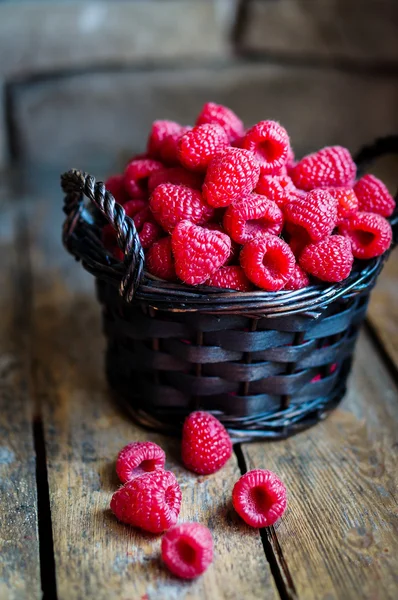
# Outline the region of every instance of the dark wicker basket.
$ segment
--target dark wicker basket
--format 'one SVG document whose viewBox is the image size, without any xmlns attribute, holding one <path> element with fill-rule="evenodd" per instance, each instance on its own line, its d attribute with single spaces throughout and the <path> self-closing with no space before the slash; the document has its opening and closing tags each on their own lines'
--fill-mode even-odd
<svg viewBox="0 0 398 600">
<path fill-rule="evenodd" d="M 66 215 L 63 236 L 65 246 L 97 280 L 98 297 L 103 307 L 104 330 L 108 338 L 106 365 L 109 383 L 128 404 L 136 419 L 145 426 L 171 433 L 178 433 L 184 418 L 191 411 L 200 408 L 214 413 L 226 426 L 235 440 L 245 440 L 286 437 L 323 419 L 344 395 L 358 331 L 365 316 L 370 292 L 388 254 L 360 265 L 342 284 L 314 285 L 302 290 L 271 293 L 260 291 L 245 293 L 167 283 L 144 272 L 144 254 L 134 225 L 101 182 L 80 171 L 72 170 L 62 176 Z M 356 157 L 360 171 L 377 156 L 398 151 L 398 136 L 390 136 L 364 149 Z M 105 218 L 112 224 L 118 234 L 118 242 L 125 255 L 123 264 L 114 259 L 102 245 L 100 232 Z M 398 232 L 398 217 L 396 213 L 392 219 L 395 242 Z M 87 208 L 83 202 L 84 195 L 95 205 Z"/>
</svg>

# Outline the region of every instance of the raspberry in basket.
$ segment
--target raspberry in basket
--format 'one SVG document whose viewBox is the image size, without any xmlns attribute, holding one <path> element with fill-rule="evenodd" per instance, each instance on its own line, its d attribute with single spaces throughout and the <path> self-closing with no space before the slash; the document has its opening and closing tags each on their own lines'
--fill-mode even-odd
<svg viewBox="0 0 398 600">
<path fill-rule="evenodd" d="M 231 143 L 235 142 L 244 136 L 244 127 L 243 123 L 235 113 L 227 107 L 210 102 L 209 102 L 204 105 L 195 125 L 200 125 L 208 123 L 217 124 L 223 127 Z"/>
<path fill-rule="evenodd" d="M 124 175 L 113 175 L 108 178 L 104 183 L 105 187 L 113 196 L 115 198 L 116 202 L 123 205 L 129 198 L 129 197 L 124 187 Z"/>
<path fill-rule="evenodd" d="M 166 281 L 175 281 L 177 277 L 175 271 L 174 258 L 172 254 L 171 236 L 168 236 L 155 242 L 149 249 L 146 256 L 146 267 L 149 273 Z"/>
<path fill-rule="evenodd" d="M 180 135 L 183 128 L 181 125 L 173 121 L 165 120 L 158 120 L 153 122 L 148 140 L 147 149 L 148 155 L 153 158 L 160 159 L 162 146 L 164 142 L 169 136 L 176 135 Z"/>
<path fill-rule="evenodd" d="M 150 195 L 158 185 L 169 183 L 177 185 L 183 185 L 190 188 L 201 190 L 203 182 L 203 175 L 189 171 L 181 167 L 171 167 L 154 172 L 150 177 L 148 181 L 148 190 Z"/>
<path fill-rule="evenodd" d="M 287 505 L 287 498 L 285 486 L 275 473 L 268 470 L 257 469 L 248 472 L 241 477 L 234 485 L 232 496 L 233 505 L 236 511 L 245 522 L 249 525 L 257 528 L 268 527 L 274 524 L 284 513 Z"/>
<path fill-rule="evenodd" d="M 340 282 L 347 278 L 351 271 L 353 262 L 353 256 L 349 239 L 340 235 L 332 235 L 316 243 L 312 243 L 305 247 L 300 256 L 299 263 L 302 269 L 311 275 L 323 281 L 330 282 Z"/>
<path fill-rule="evenodd" d="M 338 232 L 347 237 L 351 242 L 352 252 L 354 257 L 360 259 L 368 259 L 379 256 L 389 249 L 392 241 L 392 231 L 390 223 L 382 216 L 374 213 L 358 212 L 341 224 Z"/>
<path fill-rule="evenodd" d="M 290 172 L 291 177 L 295 186 L 301 189 L 310 191 L 315 188 L 342 187 L 352 187 L 355 180 L 356 170 L 356 166 L 349 152 L 346 148 L 339 146 L 331 146 L 322 149 L 305 157 L 297 163 Z"/>
<path fill-rule="evenodd" d="M 290 177 L 286 175 L 274 176 L 261 174 L 255 191 L 257 193 L 265 196 L 276 203 L 280 207 L 281 207 L 288 202 L 294 199 L 298 196 L 299 192 L 295 187 Z"/>
<path fill-rule="evenodd" d="M 367 174 L 360 179 L 354 186 L 354 190 L 358 199 L 359 205 L 359 210 L 365 212 L 371 212 L 379 214 L 385 217 L 391 216 L 395 208 L 395 202 L 384 183 L 374 176 L 370 174 Z"/>
<path fill-rule="evenodd" d="M 149 248 L 155 241 L 161 237 L 162 233 L 161 227 L 155 222 L 149 206 L 142 209 L 133 216 L 133 220 L 137 230 L 141 244 L 144 249 Z"/>
<path fill-rule="evenodd" d="M 293 271 L 292 275 L 285 285 L 284 290 L 296 290 L 304 288 L 309 285 L 309 277 L 298 264 L 296 264 Z"/>
<path fill-rule="evenodd" d="M 144 474 L 128 482 L 113 494 L 110 507 L 119 521 L 152 533 L 161 533 L 176 524 L 181 506 L 182 496 L 180 487 L 173 473 L 161 469 Z"/>
<path fill-rule="evenodd" d="M 166 456 L 162 448 L 153 442 L 148 441 L 146 442 L 134 442 L 127 445 L 119 452 L 116 463 L 116 471 L 120 480 L 125 483 L 145 473 L 164 469 Z"/>
<path fill-rule="evenodd" d="M 292 275 L 296 261 L 292 251 L 287 243 L 277 236 L 267 234 L 256 238 L 246 243 L 241 252 L 240 259 L 241 264 L 249 280 L 259 287 L 267 291 L 277 291 L 283 288 Z"/>
<path fill-rule="evenodd" d="M 162 163 L 158 161 L 150 159 L 137 159 L 139 160 L 134 160 L 127 165 L 124 174 L 124 182 L 125 188 L 130 197 L 134 198 L 137 197 L 141 197 L 147 194 L 147 187 L 148 179 L 151 174 L 164 168 Z"/>
<path fill-rule="evenodd" d="M 228 145 L 228 137 L 225 131 L 220 125 L 214 124 L 206 124 L 195 127 L 186 133 L 179 139 L 178 146 L 178 158 L 182 165 L 188 169 L 196 171 L 205 171 L 212 158 L 224 150 Z"/>
<path fill-rule="evenodd" d="M 257 184 L 260 172 L 260 167 L 252 152 L 236 148 L 229 148 L 221 154 L 213 158 L 209 164 L 202 190 L 204 197 L 208 204 L 215 207 L 226 207 L 236 200 L 244 197 L 251 193 Z"/>
<path fill-rule="evenodd" d="M 242 268 L 237 265 L 223 266 L 215 272 L 205 283 L 208 286 L 234 290 L 245 292 L 252 291 L 253 286 L 246 276 Z"/>
<path fill-rule="evenodd" d="M 185 420 L 182 433 L 182 460 L 186 468 L 199 474 L 205 475 L 214 473 L 224 466 L 232 454 L 232 444 L 228 433 L 220 421 L 208 412 L 198 411 L 190 414 Z"/>
<path fill-rule="evenodd" d="M 290 146 L 289 137 L 285 129 L 278 122 L 267 120 L 269 121 L 262 121 L 253 126 L 245 135 L 242 141 L 242 148 L 252 151 L 259 162 L 262 174 L 278 175 L 282 168 L 286 164 Z"/>
<path fill-rule="evenodd" d="M 318 241 L 331 234 L 336 225 L 337 219 L 337 203 L 336 199 L 332 197 L 328 191 L 320 189 L 312 190 L 305 198 L 298 198 L 291 202 L 285 205 L 283 209 L 285 218 L 288 224 L 292 224 L 301 227 L 306 231 L 313 241 Z"/>
<path fill-rule="evenodd" d="M 282 212 L 276 203 L 261 195 L 257 194 L 252 194 L 247 197 L 235 202 L 226 210 L 223 221 L 224 228 L 233 240 L 243 245 L 248 241 L 259 235 L 267 233 L 278 235 L 281 233 L 283 224 L 283 216 Z"/>
<path fill-rule="evenodd" d="M 354 191 L 352 188 L 339 187 L 335 188 L 328 188 L 328 192 L 337 200 L 337 225 L 344 219 L 356 212 L 358 209 L 358 200 Z"/>
<path fill-rule="evenodd" d="M 187 220 L 195 224 L 202 224 L 210 220 L 214 213 L 214 209 L 206 204 L 200 192 L 181 185 L 167 184 L 163 184 L 156 187 L 150 198 L 150 207 L 154 217 L 158 223 L 160 223 L 164 230 L 171 233 L 175 227 L 180 221 Z"/>
<path fill-rule="evenodd" d="M 183 579 L 192 579 L 204 573 L 213 560 L 213 540 L 210 530 L 206 527 L 198 523 L 183 523 L 170 529 L 163 535 L 161 545 L 162 560 L 168 569 L 175 575 Z"/>
<path fill-rule="evenodd" d="M 169 166 L 178 165 L 179 160 L 178 153 L 178 146 L 180 138 L 187 132 L 191 130 L 191 127 L 181 127 L 180 130 L 166 137 L 162 143 L 160 151 L 161 159 L 165 164 Z"/>
</svg>

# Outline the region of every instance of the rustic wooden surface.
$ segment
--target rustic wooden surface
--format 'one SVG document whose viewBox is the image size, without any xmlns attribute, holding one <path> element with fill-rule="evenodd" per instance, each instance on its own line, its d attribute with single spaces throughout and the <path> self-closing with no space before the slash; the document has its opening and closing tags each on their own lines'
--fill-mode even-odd
<svg viewBox="0 0 398 600">
<path fill-rule="evenodd" d="M 100 311 L 93 297 L 93 281 L 62 249 L 59 239 L 61 218 L 56 179 L 51 186 L 38 190 L 29 181 L 25 195 L 31 201 L 20 208 L 26 213 L 27 233 L 17 226 L 18 238 L 1 213 L 0 238 L 3 259 L 0 265 L 0 309 L 0 362 L 1 444 L 16 454 L 13 463 L 0 451 L 0 506 L 1 524 L 0 599 L 41 598 L 38 548 L 35 465 L 37 459 L 43 598 L 148 600 L 183 599 L 232 600 L 266 598 L 272 599 L 373 600 L 395 599 L 398 594 L 397 449 L 398 391 L 391 332 L 397 325 L 394 300 L 398 274 L 389 263 L 376 290 L 370 311 L 372 330 L 361 333 L 350 390 L 340 408 L 327 420 L 287 441 L 239 446 L 227 467 L 216 475 L 205 478 L 186 473 L 179 461 L 177 441 L 140 431 L 116 405 L 106 385 L 102 370 L 104 344 L 100 330 Z M 182 520 L 198 520 L 209 525 L 215 537 L 216 559 L 207 573 L 194 583 L 181 583 L 167 574 L 159 560 L 159 537 L 142 534 L 115 521 L 107 506 L 118 483 L 114 473 L 114 457 L 121 446 L 130 440 L 148 438 L 159 441 L 166 449 L 169 468 L 176 473 L 183 490 Z M 258 533 L 245 527 L 230 507 L 231 487 L 242 471 L 255 467 L 273 468 L 284 479 L 289 491 L 289 509 L 275 528 Z M 33 401 L 36 407 L 37 421 L 32 438 Z M 11 288 L 8 282 L 11 267 L 15 278 Z M 18 255 L 11 248 L 21 248 Z"/>
</svg>

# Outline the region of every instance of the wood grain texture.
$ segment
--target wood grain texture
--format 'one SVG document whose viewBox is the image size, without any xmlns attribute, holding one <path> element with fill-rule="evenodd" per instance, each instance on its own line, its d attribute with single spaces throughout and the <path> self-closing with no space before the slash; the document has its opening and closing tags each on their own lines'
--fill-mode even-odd
<svg viewBox="0 0 398 600">
<path fill-rule="evenodd" d="M 33 413 L 29 387 L 28 341 L 30 318 L 29 267 L 26 255 L 26 238 L 15 211 L 3 205 L 0 197 L 0 255 L 0 453 L 0 600 L 35 599 L 41 598 L 38 530 L 37 523 L 37 505 L 34 444 L 33 437 Z"/>
<path fill-rule="evenodd" d="M 253 599 L 264 597 L 275 599 L 277 595 L 258 533 L 245 527 L 234 513 L 229 503 L 233 483 L 240 475 L 235 457 L 218 475 L 203 478 L 187 473 L 179 463 L 179 443 L 140 430 L 117 408 L 105 383 L 103 373 L 103 356 L 104 344 L 100 329 L 99 308 L 95 302 L 92 281 L 61 247 L 59 239 L 61 208 L 52 198 L 38 213 L 34 246 L 34 332 L 35 386 L 41 401 L 46 443 L 58 597 L 67 600 L 86 598 L 107 599 L 117 597 L 124 600 L 191 599 Z M 119 449 L 129 441 L 144 439 L 158 441 L 166 449 L 169 468 L 175 472 L 183 490 L 183 504 L 181 520 L 197 520 L 208 525 L 213 532 L 216 552 L 214 563 L 206 574 L 195 583 L 181 583 L 167 574 L 159 560 L 160 537 L 143 534 L 116 521 L 108 508 L 111 496 L 118 486 L 114 468 L 114 459 Z"/>
<path fill-rule="evenodd" d="M 342 404 L 325 422 L 284 442 L 277 443 L 245 445 L 243 451 L 248 468 L 267 468 L 279 474 L 286 484 L 289 492 L 289 506 L 282 520 L 269 531 L 268 540 L 278 559 L 288 593 L 293 598 L 295 589 L 299 598 L 312 599 L 363 599 L 392 600 L 397 597 L 398 549 L 397 483 L 398 463 L 398 397 L 397 388 L 377 356 L 375 349 L 366 335 L 361 333 L 349 392 Z"/>
</svg>

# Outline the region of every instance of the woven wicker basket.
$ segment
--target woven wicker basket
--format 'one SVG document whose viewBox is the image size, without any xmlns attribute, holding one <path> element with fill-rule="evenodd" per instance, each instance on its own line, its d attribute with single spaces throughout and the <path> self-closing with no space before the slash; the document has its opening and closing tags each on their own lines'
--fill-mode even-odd
<svg viewBox="0 0 398 600">
<path fill-rule="evenodd" d="M 103 322 L 108 341 L 106 366 L 109 383 L 127 403 L 136 419 L 146 427 L 178 434 L 184 418 L 191 411 L 200 408 L 214 413 L 228 428 L 234 440 L 245 440 L 286 437 L 323 419 L 344 395 L 358 331 L 365 316 L 370 293 L 387 255 L 361 263 L 342 284 L 311 286 L 302 290 L 271 293 L 260 291 L 245 293 L 167 283 L 152 277 L 144 271 L 145 258 L 134 224 L 102 184 L 83 172 L 72 170 L 62 176 L 62 187 L 66 195 L 64 210 L 67 216 L 62 234 L 65 246 L 97 280 L 98 298 L 103 307 Z M 361 172 L 375 157 L 398 150 L 398 135 L 380 140 L 358 153 L 356 161 Z M 126 256 L 123 264 L 114 259 L 102 245 L 100 231 L 106 217 L 116 230 L 119 244 Z M 398 217 L 396 213 L 392 218 L 395 242 L 398 232 Z M 88 207 L 84 205 L 84 195 L 93 203 Z"/>
</svg>

